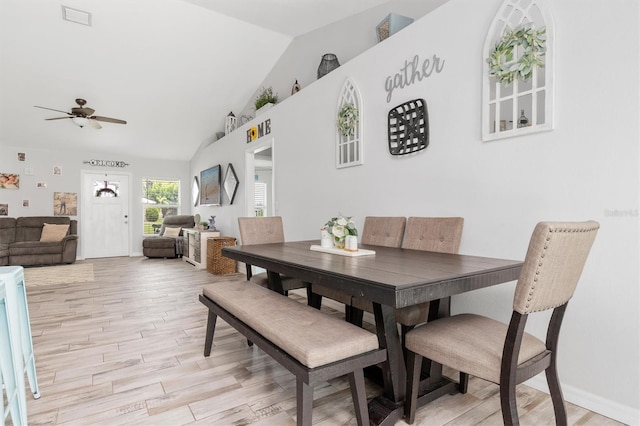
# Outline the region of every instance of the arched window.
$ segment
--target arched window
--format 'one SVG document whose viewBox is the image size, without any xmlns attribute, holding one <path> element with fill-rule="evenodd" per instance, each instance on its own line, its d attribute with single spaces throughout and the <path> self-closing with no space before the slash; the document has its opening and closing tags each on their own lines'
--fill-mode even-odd
<svg viewBox="0 0 640 426">
<path fill-rule="evenodd" d="M 554 88 L 553 73 L 554 35 L 553 19 L 540 0 L 505 0 L 496 15 L 488 31 L 483 50 L 483 105 L 482 138 L 486 141 L 545 131 L 553 129 L 554 119 L 553 108 Z"/>
<path fill-rule="evenodd" d="M 342 168 L 363 164 L 362 123 L 362 103 L 360 94 L 358 88 L 352 80 L 348 78 L 344 84 L 339 97 L 337 106 L 336 129 L 336 168 Z"/>
</svg>

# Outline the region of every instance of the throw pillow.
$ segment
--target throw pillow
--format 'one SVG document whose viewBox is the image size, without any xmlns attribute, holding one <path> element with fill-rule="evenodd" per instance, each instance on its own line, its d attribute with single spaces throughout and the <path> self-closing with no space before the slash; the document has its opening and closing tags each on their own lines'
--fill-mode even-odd
<svg viewBox="0 0 640 426">
<path fill-rule="evenodd" d="M 172 228 L 174 227 L 166 227 L 164 231 L 163 236 L 170 237 L 179 237 L 182 228 L 180 227 Z"/>
<path fill-rule="evenodd" d="M 57 242 L 62 241 L 67 234 L 70 225 L 52 224 L 44 223 L 41 235 L 40 242 Z"/>
</svg>

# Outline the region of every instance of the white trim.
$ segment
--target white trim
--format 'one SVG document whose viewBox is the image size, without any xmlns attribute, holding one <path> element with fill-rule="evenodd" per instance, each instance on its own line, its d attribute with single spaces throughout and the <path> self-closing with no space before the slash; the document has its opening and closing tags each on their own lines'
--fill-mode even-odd
<svg viewBox="0 0 640 426">
<path fill-rule="evenodd" d="M 640 425 L 640 410 L 636 409 L 632 407 L 623 405 L 615 401 L 604 398 L 566 384 L 561 384 L 564 400 L 570 403 L 584 408 L 628 425 L 635 426 Z M 540 374 L 525 382 L 524 384 L 542 392 L 549 394 L 548 386 L 544 374 Z"/>
</svg>

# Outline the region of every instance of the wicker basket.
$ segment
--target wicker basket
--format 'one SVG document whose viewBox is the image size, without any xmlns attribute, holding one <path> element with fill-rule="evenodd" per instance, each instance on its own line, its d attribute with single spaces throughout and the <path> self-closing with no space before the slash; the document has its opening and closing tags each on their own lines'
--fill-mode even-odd
<svg viewBox="0 0 640 426">
<path fill-rule="evenodd" d="M 222 255 L 222 248 L 224 247 L 236 245 L 236 238 L 220 236 L 222 237 L 213 237 L 207 239 L 207 271 L 213 274 L 220 275 L 231 274 L 237 272 L 237 262 L 234 260 L 226 257 Z"/>
</svg>

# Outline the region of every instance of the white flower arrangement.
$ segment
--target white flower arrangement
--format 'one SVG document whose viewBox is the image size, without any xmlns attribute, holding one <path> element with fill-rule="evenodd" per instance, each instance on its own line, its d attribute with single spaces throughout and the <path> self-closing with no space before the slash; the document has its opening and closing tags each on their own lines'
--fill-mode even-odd
<svg viewBox="0 0 640 426">
<path fill-rule="evenodd" d="M 546 28 L 534 29 L 532 23 L 527 23 L 515 31 L 506 30 L 504 36 L 497 41 L 493 50 L 487 59 L 489 66 L 489 74 L 496 77 L 499 83 L 508 84 L 513 82 L 514 78 L 518 77 L 523 81 L 529 80 L 532 76 L 534 67 L 544 67 L 544 62 L 542 58 L 546 50 Z M 519 48 L 523 50 L 520 57 L 516 59 Z"/>
<path fill-rule="evenodd" d="M 352 103 L 345 103 L 340 109 L 338 113 L 337 122 L 337 127 L 340 134 L 344 136 L 348 136 L 353 135 L 358 124 L 358 110 L 356 106 Z"/>
<path fill-rule="evenodd" d="M 327 232 L 331 235 L 336 246 L 344 245 L 344 241 L 346 236 L 350 235 L 357 236 L 358 234 L 357 230 L 353 221 L 351 217 L 346 217 L 339 215 L 330 219 L 325 225 Z"/>
</svg>

